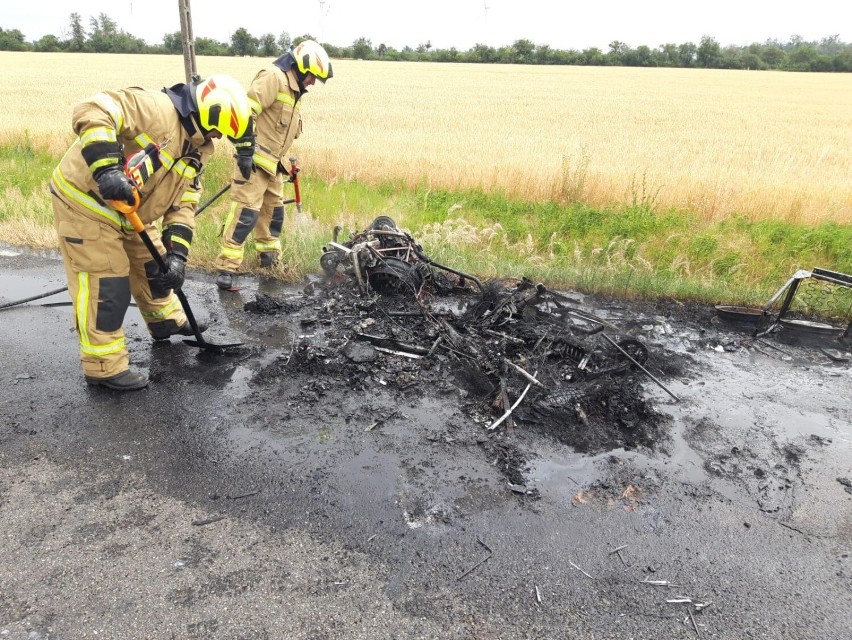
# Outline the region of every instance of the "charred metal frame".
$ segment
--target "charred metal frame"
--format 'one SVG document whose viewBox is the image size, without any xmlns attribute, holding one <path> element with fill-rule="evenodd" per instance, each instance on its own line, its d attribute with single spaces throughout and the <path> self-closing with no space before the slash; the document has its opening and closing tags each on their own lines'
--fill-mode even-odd
<svg viewBox="0 0 852 640">
<path fill-rule="evenodd" d="M 764 306 L 762 310 L 765 327 L 756 332 L 756 337 L 764 336 L 778 329 L 790 308 L 802 281 L 810 278 L 821 281 L 852 289 L 852 275 L 815 267 L 811 271 L 799 270 L 780 288 L 776 292 Z M 843 334 L 844 339 L 852 339 L 852 319 Z M 783 295 L 783 300 L 777 312 L 773 313 L 772 309 Z"/>
<path fill-rule="evenodd" d="M 353 233 L 347 242 L 338 242 L 340 227 L 335 227 L 332 241 L 323 247 L 320 264 L 325 274 L 330 278 L 343 274 L 354 278 L 363 292 L 374 289 L 390 293 L 404 290 L 418 294 L 424 282 L 432 276 L 433 267 L 461 277 L 463 283 L 471 280 L 482 292 L 482 284 L 476 277 L 436 262 L 427 256 L 420 245 L 407 233 L 398 229 L 393 219 L 387 216 L 378 216 L 369 228 L 359 233 Z"/>
</svg>

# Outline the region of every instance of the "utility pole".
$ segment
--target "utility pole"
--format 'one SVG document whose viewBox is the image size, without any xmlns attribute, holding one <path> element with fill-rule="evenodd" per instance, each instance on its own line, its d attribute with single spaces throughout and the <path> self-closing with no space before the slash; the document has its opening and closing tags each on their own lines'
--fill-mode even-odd
<svg viewBox="0 0 852 640">
<path fill-rule="evenodd" d="M 179 5 L 183 50 L 186 83 L 190 83 L 200 78 L 196 65 L 194 36 L 193 38 L 190 0 L 178 0 Z"/>
</svg>

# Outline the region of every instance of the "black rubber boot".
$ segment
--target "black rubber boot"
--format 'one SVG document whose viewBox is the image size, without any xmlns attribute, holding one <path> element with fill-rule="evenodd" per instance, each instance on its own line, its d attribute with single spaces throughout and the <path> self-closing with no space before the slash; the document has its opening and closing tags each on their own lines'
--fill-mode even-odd
<svg viewBox="0 0 852 640">
<path fill-rule="evenodd" d="M 106 378 L 100 378 L 85 376 L 85 379 L 88 384 L 94 386 L 99 386 L 118 391 L 129 391 L 138 390 L 146 387 L 149 383 L 149 379 L 143 375 L 129 369 L 119 374 Z"/>
<path fill-rule="evenodd" d="M 149 330 L 154 340 L 159 341 L 166 340 L 174 335 L 191 336 L 195 336 L 192 328 L 187 320 L 180 326 L 172 319 L 157 322 L 153 322 L 148 325 Z M 204 332 L 207 328 L 207 323 L 201 320 L 196 319 L 200 332 Z"/>
<path fill-rule="evenodd" d="M 216 279 L 216 283 L 219 288 L 223 290 L 231 290 L 233 287 L 233 274 L 229 272 L 224 271 L 220 271 Z"/>
<path fill-rule="evenodd" d="M 278 262 L 278 256 L 276 252 L 263 252 L 259 254 L 260 266 L 264 268 L 274 267 Z"/>
</svg>

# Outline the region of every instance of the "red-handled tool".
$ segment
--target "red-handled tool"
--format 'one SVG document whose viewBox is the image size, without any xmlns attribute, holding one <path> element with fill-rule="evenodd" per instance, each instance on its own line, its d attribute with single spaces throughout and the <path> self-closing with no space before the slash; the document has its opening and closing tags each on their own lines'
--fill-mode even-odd
<svg viewBox="0 0 852 640">
<path fill-rule="evenodd" d="M 289 173 L 290 177 L 289 181 L 294 185 L 294 199 L 283 200 L 283 205 L 296 203 L 297 212 L 302 213 L 302 204 L 299 180 L 299 174 L 301 170 L 297 163 L 297 158 L 294 156 L 290 156 L 289 159 L 291 166 Z"/>
</svg>

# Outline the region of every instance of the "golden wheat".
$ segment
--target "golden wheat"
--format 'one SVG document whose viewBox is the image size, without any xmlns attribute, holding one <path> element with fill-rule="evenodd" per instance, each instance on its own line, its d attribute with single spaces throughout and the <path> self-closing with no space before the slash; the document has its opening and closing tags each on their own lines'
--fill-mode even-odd
<svg viewBox="0 0 852 640">
<path fill-rule="evenodd" d="M 335 76 L 327 85 L 314 87 L 303 103 L 304 134 L 293 147 L 308 172 L 329 181 L 356 179 L 373 184 L 385 181 L 447 189 L 478 188 L 528 200 L 574 200 L 596 205 L 632 203 L 688 209 L 711 221 L 737 215 L 812 223 L 827 220 L 852 223 L 852 75 L 742 71 L 407 63 L 335 60 Z M 8 114 L 0 124 L 0 143 L 19 139 L 25 129 L 33 143 L 61 153 L 70 140 L 69 119 L 73 103 L 98 90 L 133 85 L 157 88 L 183 80 L 183 62 L 180 56 L 1 53 L 0 96 Z M 230 73 L 246 85 L 266 59 L 201 57 L 197 63 L 202 74 Z"/>
</svg>

